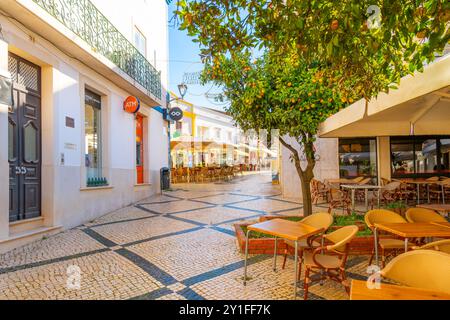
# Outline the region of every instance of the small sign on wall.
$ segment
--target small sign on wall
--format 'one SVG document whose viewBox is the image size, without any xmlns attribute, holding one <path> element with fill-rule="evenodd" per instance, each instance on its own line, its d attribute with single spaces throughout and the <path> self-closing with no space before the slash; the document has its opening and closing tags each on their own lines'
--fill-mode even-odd
<svg viewBox="0 0 450 320">
<path fill-rule="evenodd" d="M 70 117 L 67 117 L 66 115 L 65 119 L 65 123 L 66 127 L 71 128 L 75 128 L 75 119 Z"/>
</svg>

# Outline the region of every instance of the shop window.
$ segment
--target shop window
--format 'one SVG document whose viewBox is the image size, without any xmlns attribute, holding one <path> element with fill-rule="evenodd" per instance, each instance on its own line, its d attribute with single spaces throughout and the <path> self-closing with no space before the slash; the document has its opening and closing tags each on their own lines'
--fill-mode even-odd
<svg viewBox="0 0 450 320">
<path fill-rule="evenodd" d="M 415 137 L 395 137 L 391 138 L 391 157 L 392 173 L 393 177 L 418 176 L 448 175 L 450 173 L 449 169 L 450 137 L 426 136 L 417 136 Z"/>
<path fill-rule="evenodd" d="M 85 163 L 88 181 L 102 177 L 101 140 L 101 97 L 93 92 L 86 90 L 85 97 Z"/>
<path fill-rule="evenodd" d="M 410 139 L 398 138 L 397 139 L 391 138 L 391 156 L 392 174 L 402 176 L 400 175 L 414 174 L 414 143 Z"/>
<path fill-rule="evenodd" d="M 352 178 L 360 176 L 371 177 L 377 177 L 377 163 L 376 138 L 353 138 L 351 139 L 339 139 L 339 166 L 341 178 Z"/>
</svg>

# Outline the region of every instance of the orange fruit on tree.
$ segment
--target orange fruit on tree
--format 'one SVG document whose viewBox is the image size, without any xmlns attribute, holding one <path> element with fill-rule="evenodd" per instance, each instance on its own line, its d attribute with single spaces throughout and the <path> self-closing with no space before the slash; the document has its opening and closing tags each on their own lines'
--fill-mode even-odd
<svg viewBox="0 0 450 320">
<path fill-rule="evenodd" d="M 334 31 L 338 29 L 339 25 L 339 21 L 335 19 L 333 20 L 332 21 L 330 26 L 331 30 L 333 30 Z"/>
</svg>

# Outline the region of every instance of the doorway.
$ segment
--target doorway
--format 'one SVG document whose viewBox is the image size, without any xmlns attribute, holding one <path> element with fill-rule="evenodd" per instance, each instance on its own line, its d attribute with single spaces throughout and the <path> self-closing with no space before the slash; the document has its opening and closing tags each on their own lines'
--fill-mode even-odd
<svg viewBox="0 0 450 320">
<path fill-rule="evenodd" d="M 144 182 L 144 118 L 141 114 L 137 114 L 135 119 L 136 125 L 136 164 L 137 180 L 137 184 L 143 184 Z"/>
<path fill-rule="evenodd" d="M 38 217 L 41 215 L 41 99 L 41 71 L 40 67 L 16 55 L 9 53 L 8 68 L 12 78 L 13 86 L 13 102 L 8 111 L 8 150 L 9 172 L 9 218 L 10 222 Z"/>
</svg>

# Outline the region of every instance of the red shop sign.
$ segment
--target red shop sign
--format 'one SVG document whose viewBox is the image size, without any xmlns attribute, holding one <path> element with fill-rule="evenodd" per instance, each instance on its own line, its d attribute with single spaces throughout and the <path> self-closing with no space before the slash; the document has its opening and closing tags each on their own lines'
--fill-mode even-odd
<svg viewBox="0 0 450 320">
<path fill-rule="evenodd" d="M 138 112 L 140 108 L 140 101 L 137 97 L 131 96 L 129 96 L 125 99 L 123 107 L 124 111 L 129 112 L 127 113 L 132 113 L 134 114 Z"/>
</svg>

